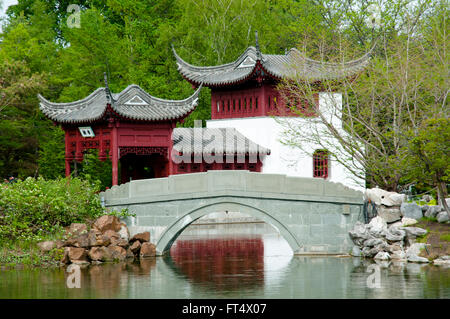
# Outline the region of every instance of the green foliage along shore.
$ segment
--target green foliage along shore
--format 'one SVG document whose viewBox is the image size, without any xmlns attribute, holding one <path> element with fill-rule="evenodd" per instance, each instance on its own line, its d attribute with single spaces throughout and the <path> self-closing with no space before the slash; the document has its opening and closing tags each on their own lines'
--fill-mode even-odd
<svg viewBox="0 0 450 319">
<path fill-rule="evenodd" d="M 11 243 L 30 243 L 40 241 L 56 235 L 62 231 L 63 227 L 67 226 L 74 222 L 84 222 L 102 215 L 103 209 L 97 194 L 100 188 L 99 183 L 93 183 L 77 178 L 66 179 L 62 178 L 51 180 L 29 178 L 13 183 L 0 184 L 0 245 Z"/>
</svg>

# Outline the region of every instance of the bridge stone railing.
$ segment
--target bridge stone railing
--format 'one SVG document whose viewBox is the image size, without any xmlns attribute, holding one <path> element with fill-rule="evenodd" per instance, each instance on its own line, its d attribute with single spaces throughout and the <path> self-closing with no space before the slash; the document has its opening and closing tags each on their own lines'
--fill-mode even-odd
<svg viewBox="0 0 450 319">
<path fill-rule="evenodd" d="M 242 196 L 274 198 L 311 201 L 361 204 L 363 199 L 363 193 L 355 190 L 338 183 L 331 182 L 318 178 L 312 178 L 290 177 L 285 175 L 256 173 L 247 171 L 229 170 L 216 170 L 200 173 L 172 175 L 167 178 L 161 178 L 132 181 L 128 183 L 113 187 L 101 194 L 107 206 L 153 201 L 165 201 L 177 199 L 198 198 L 216 196 L 220 194 Z"/>
</svg>

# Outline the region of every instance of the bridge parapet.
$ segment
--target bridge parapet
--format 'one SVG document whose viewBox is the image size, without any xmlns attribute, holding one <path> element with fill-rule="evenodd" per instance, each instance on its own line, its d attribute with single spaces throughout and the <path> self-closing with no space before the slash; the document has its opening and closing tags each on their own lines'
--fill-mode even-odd
<svg viewBox="0 0 450 319">
<path fill-rule="evenodd" d="M 206 172 L 177 175 L 172 175 L 166 178 L 149 179 L 132 181 L 128 183 L 113 187 L 109 190 L 102 192 L 101 196 L 105 199 L 106 206 L 112 205 L 159 201 L 166 201 L 190 198 L 198 198 L 220 196 L 228 196 L 274 198 L 310 201 L 361 204 L 363 200 L 363 193 L 340 184 L 317 178 L 290 177 L 285 175 L 257 173 L 241 170 L 215 170 Z"/>
</svg>

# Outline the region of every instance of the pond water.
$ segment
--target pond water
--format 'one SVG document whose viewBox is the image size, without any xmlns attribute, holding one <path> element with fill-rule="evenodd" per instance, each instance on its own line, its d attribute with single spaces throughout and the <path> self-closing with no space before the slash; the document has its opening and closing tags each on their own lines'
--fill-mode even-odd
<svg viewBox="0 0 450 319">
<path fill-rule="evenodd" d="M 153 258 L 135 262 L 93 265 L 81 269 L 81 288 L 68 288 L 66 282 L 68 275 L 64 268 L 46 269 L 6 270 L 0 272 L 0 298 L 194 298 L 413 298 L 450 298 L 450 268 L 408 263 L 396 263 L 388 262 L 377 265 L 370 261 L 351 257 L 331 257 L 294 256 L 286 241 L 270 226 L 263 223 L 245 223 L 241 224 L 190 225 L 177 240 L 171 250 L 170 256 Z"/>
</svg>

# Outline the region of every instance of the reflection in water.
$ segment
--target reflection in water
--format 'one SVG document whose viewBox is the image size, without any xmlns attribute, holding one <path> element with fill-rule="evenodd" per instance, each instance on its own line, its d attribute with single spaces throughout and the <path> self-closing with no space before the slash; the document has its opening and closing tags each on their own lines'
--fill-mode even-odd
<svg viewBox="0 0 450 319">
<path fill-rule="evenodd" d="M 241 238 L 237 239 L 218 239 L 190 240 L 179 240 L 172 247 L 170 253 L 175 265 L 189 280 L 195 284 L 200 284 L 208 288 L 226 291 L 255 288 L 264 284 L 264 245 L 261 237 L 247 238 Z"/>
<path fill-rule="evenodd" d="M 81 269 L 81 289 L 69 289 L 66 285 L 67 274 L 64 268 L 50 269 L 33 269 L 0 271 L 0 298 L 198 298 L 446 298 L 450 298 L 450 268 L 410 263 L 386 262 L 380 263 L 380 288 L 371 288 L 367 287 L 368 268 L 374 261 L 355 258 L 318 257 L 293 256 L 292 252 L 284 239 L 267 224 L 237 224 L 235 225 L 215 225 L 188 227 L 177 240 L 171 252 L 173 256 L 153 258 L 135 262 L 94 265 Z"/>
</svg>

